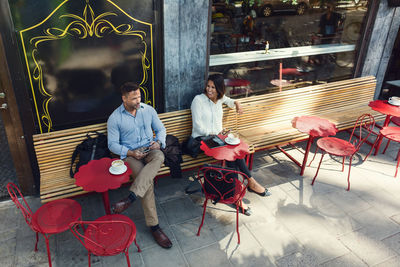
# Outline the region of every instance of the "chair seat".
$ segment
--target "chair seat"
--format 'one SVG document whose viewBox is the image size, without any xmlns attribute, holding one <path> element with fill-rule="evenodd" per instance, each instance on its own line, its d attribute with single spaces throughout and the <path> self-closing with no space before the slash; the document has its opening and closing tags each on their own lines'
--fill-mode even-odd
<svg viewBox="0 0 400 267">
<path fill-rule="evenodd" d="M 400 128 L 398 127 L 383 127 L 380 132 L 383 136 L 391 140 L 398 142 L 400 142 Z"/>
<path fill-rule="evenodd" d="M 95 220 L 96 222 L 103 221 L 111 222 L 114 221 L 123 221 L 128 223 L 129 225 L 118 223 L 113 224 L 89 225 L 85 232 L 85 236 L 93 241 L 97 243 L 97 245 L 89 241 L 85 241 L 85 246 L 94 254 L 99 256 L 114 255 L 118 254 L 126 249 L 127 245 L 129 246 L 136 238 L 136 227 L 133 221 L 126 216 L 118 214 L 112 214 L 103 216 Z M 104 249 L 100 248 L 99 245 L 103 247 Z M 132 230 L 133 232 L 131 236 Z"/>
<path fill-rule="evenodd" d="M 47 203 L 39 208 L 33 215 L 33 226 L 37 231 L 49 234 L 59 233 L 68 230 L 70 223 L 77 220 L 81 218 L 82 210 L 81 206 L 77 201 L 69 199 L 60 199 Z"/>
<path fill-rule="evenodd" d="M 330 154 L 338 156 L 349 156 L 353 155 L 356 151 L 356 150 L 355 146 L 347 141 L 334 137 L 326 137 L 319 139 L 317 142 L 317 146 L 324 151 Z"/>
<path fill-rule="evenodd" d="M 397 125 L 398 126 L 400 126 L 400 117 L 395 117 L 395 116 L 391 118 L 391 122 Z"/>
</svg>

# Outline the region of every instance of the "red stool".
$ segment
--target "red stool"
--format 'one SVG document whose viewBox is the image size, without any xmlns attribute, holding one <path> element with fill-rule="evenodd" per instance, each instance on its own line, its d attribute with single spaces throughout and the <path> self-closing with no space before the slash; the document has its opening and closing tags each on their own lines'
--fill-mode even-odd
<svg viewBox="0 0 400 267">
<path fill-rule="evenodd" d="M 400 117 L 392 117 L 391 120 L 391 122 L 400 127 Z M 383 152 L 381 153 L 383 154 L 385 153 L 389 145 L 391 140 L 389 138 L 387 142 L 387 143 Z"/>
<path fill-rule="evenodd" d="M 246 93 L 246 97 L 247 96 L 249 92 L 253 92 L 248 87 L 251 83 L 250 81 L 243 79 L 224 79 L 224 83 L 226 87 L 232 87 L 232 90 L 230 91 L 230 95 L 234 95 L 243 93 L 244 92 Z"/>
</svg>

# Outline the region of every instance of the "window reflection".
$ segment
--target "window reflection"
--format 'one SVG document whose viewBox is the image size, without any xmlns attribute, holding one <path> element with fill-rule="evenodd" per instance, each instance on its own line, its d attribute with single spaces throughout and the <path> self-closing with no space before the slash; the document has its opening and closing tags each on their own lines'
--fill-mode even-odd
<svg viewBox="0 0 400 267">
<path fill-rule="evenodd" d="M 246 80 L 249 85 L 233 89 L 233 96 L 242 96 L 267 93 L 277 89 L 276 80 L 279 80 L 279 84 L 284 89 L 336 80 L 351 78 L 355 62 L 355 46 L 360 37 L 361 27 L 367 11 L 368 2 L 360 0 L 344 0 L 340 1 L 318 0 L 246 0 L 242 1 L 224 0 L 214 0 L 212 7 L 212 17 L 210 47 L 210 72 L 220 72 L 232 83 L 236 80 Z M 283 51 L 298 46 L 298 52 L 311 51 L 315 47 L 321 48 L 321 54 L 312 53 L 297 57 L 294 55 L 290 58 L 286 55 L 280 59 L 272 56 L 275 51 L 279 50 Z M 240 63 L 246 51 L 250 52 L 249 56 L 253 56 L 259 52 L 264 51 L 268 41 L 271 57 L 266 56 L 253 62 Z M 222 54 L 229 54 L 230 61 L 215 60 Z M 235 57 L 239 60 L 234 62 Z"/>
</svg>

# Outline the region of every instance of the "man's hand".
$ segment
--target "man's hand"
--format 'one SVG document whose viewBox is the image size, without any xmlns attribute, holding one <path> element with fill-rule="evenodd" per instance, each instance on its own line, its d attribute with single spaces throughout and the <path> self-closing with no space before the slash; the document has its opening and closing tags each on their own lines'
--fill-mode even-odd
<svg viewBox="0 0 400 267">
<path fill-rule="evenodd" d="M 148 147 L 152 150 L 156 150 L 154 149 L 160 150 L 160 143 L 158 140 L 157 142 L 153 141 L 150 143 L 150 147 Z"/>
<path fill-rule="evenodd" d="M 139 149 L 135 149 L 137 150 L 129 150 L 127 154 L 127 156 L 129 156 L 133 157 L 138 160 L 140 160 L 144 158 L 148 153 L 144 153 Z"/>
</svg>

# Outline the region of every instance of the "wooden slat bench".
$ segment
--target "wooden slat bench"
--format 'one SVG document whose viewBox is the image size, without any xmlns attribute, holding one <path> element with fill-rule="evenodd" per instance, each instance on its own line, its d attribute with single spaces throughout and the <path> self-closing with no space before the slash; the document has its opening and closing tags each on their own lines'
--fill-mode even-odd
<svg viewBox="0 0 400 267">
<path fill-rule="evenodd" d="M 368 106 L 368 102 L 373 99 L 376 82 L 375 77 L 363 77 L 336 82 L 279 92 L 245 98 L 240 100 L 244 111 L 244 115 L 236 115 L 236 111 L 225 108 L 223 122 L 225 127 L 238 131 L 251 145 L 251 152 L 305 139 L 306 135 L 291 127 L 291 121 L 295 116 L 308 115 L 316 115 L 334 122 L 340 130 L 351 128 L 358 116 L 364 113 L 370 113 L 378 120 L 383 120 L 385 116 L 371 110 Z M 48 133 L 34 135 L 33 139 L 40 172 L 40 195 L 42 202 L 79 195 L 86 193 L 82 188 L 75 186 L 74 179 L 69 178 L 69 169 L 71 156 L 76 146 L 85 139 L 87 132 L 93 131 L 106 132 L 106 123 L 93 125 Z M 181 142 L 189 137 L 192 125 L 191 120 L 191 113 L 189 109 L 178 111 L 158 114 L 167 129 L 167 133 L 175 135 Z M 202 154 L 198 158 L 194 159 L 189 156 L 184 155 L 181 169 L 188 169 L 197 167 L 205 163 L 213 162 L 213 159 Z M 157 175 L 164 175 L 169 173 L 169 169 L 163 165 Z"/>
<path fill-rule="evenodd" d="M 69 172 L 71 157 L 75 147 L 85 139 L 88 132 L 95 131 L 106 133 L 106 123 L 92 125 L 36 135 L 33 136 L 34 146 L 39 167 L 40 173 L 40 197 L 42 202 L 46 202 L 57 199 L 70 197 L 86 193 L 82 188 L 75 185 L 75 180 L 69 177 Z M 159 116 L 167 130 L 167 133 L 176 136 L 181 142 L 189 138 L 192 128 L 191 114 L 190 110 L 177 111 L 159 114 Z M 183 170 L 188 170 L 200 166 L 205 163 L 217 162 L 212 158 L 201 154 L 195 159 L 187 155 L 183 155 L 183 162 L 181 166 Z M 169 168 L 163 165 L 159 171 L 157 176 L 161 176 L 169 174 Z M 250 144 L 250 152 L 254 154 L 254 149 Z"/>
<path fill-rule="evenodd" d="M 275 147 L 308 138 L 306 134 L 300 132 L 292 126 L 291 122 L 294 117 L 305 115 L 315 115 L 327 119 L 336 124 L 338 130 L 344 130 L 353 127 L 356 120 L 362 113 L 371 113 L 377 121 L 384 120 L 385 116 L 372 110 L 368 105 L 369 101 L 373 100 L 376 85 L 376 81 L 374 77 L 370 76 L 368 77 L 356 78 L 335 82 L 300 88 L 241 99 L 242 106 L 244 111 L 243 115 L 237 116 L 234 111 L 227 108 L 224 111 L 224 126 L 232 129 L 236 129 L 246 140 L 254 145 L 256 151 Z"/>
</svg>

